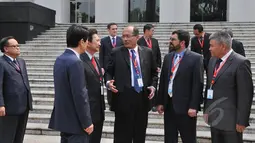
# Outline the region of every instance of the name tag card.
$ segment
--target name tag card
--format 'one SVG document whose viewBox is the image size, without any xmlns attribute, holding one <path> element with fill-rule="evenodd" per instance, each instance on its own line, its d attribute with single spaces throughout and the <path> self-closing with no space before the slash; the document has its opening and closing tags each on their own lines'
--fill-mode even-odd
<svg viewBox="0 0 255 143">
<path fill-rule="evenodd" d="M 207 92 L 207 99 L 213 99 L 213 90 L 212 89 L 208 89 Z"/>
<path fill-rule="evenodd" d="M 138 79 L 138 85 L 139 87 L 143 87 L 143 82 L 142 78 L 138 78 L 137 81 Z"/>
</svg>

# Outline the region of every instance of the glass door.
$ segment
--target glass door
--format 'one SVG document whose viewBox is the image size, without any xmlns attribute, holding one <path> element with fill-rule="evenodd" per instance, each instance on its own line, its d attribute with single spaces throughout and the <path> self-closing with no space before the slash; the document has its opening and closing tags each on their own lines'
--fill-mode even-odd
<svg viewBox="0 0 255 143">
<path fill-rule="evenodd" d="M 227 5 L 227 0 L 191 0 L 190 7 L 191 11 L 190 12 L 190 16 L 191 22 L 196 21 L 226 21 Z"/>
<path fill-rule="evenodd" d="M 70 22 L 73 23 L 94 23 L 95 21 L 95 0 L 70 0 Z"/>
</svg>

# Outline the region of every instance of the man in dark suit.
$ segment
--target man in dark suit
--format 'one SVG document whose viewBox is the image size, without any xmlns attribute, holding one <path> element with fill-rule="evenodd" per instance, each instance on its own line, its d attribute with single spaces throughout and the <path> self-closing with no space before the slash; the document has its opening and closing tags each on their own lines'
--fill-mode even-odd
<svg viewBox="0 0 255 143">
<path fill-rule="evenodd" d="M 223 28 L 222 30 L 223 32 L 227 32 L 231 37 L 232 41 L 232 49 L 237 53 L 245 57 L 245 52 L 242 42 L 239 41 L 233 38 L 233 33 L 231 29 L 229 28 Z"/>
<path fill-rule="evenodd" d="M 20 54 L 20 49 L 17 41 L 12 37 L 4 37 L 0 42 L 0 46 L 1 50 L 4 54 L 0 59 L 0 143 L 23 143 L 24 136 L 26 128 L 28 118 L 29 110 L 32 110 L 32 99 L 27 73 L 26 65 L 24 60 L 18 57 Z"/>
<path fill-rule="evenodd" d="M 103 90 L 103 76 L 101 68 L 97 59 L 94 55 L 97 52 L 99 52 L 100 44 L 100 39 L 97 33 L 97 29 L 89 29 L 88 42 L 88 46 L 85 53 L 81 54 L 81 58 L 84 63 L 85 78 L 86 86 L 88 90 L 89 101 L 90 105 L 90 110 L 94 127 L 94 130 L 90 137 L 90 143 L 100 143 L 101 139 L 103 124 L 105 117 L 104 115 L 105 105 Z"/>
<path fill-rule="evenodd" d="M 210 46 L 209 42 L 209 38 L 210 34 L 203 31 L 203 26 L 200 24 L 196 24 L 193 28 L 193 32 L 195 36 L 191 39 L 191 51 L 201 54 L 203 56 L 204 68 L 206 72 L 207 72 L 209 60 L 210 60 L 211 54 L 209 50 Z"/>
<path fill-rule="evenodd" d="M 164 111 L 165 142 L 166 143 L 178 143 L 178 130 L 180 133 L 183 143 L 196 143 L 196 129 L 197 113 L 200 109 L 200 104 L 203 97 L 202 93 L 203 91 L 203 65 L 202 56 L 194 52 L 188 50 L 187 48 L 189 44 L 190 36 L 188 32 L 181 30 L 177 30 L 172 33 L 170 40 L 170 44 L 175 51 L 165 56 L 161 73 L 160 78 L 159 90 L 158 95 L 158 111 L 161 115 Z"/>
<path fill-rule="evenodd" d="M 156 60 L 157 66 L 157 72 L 160 72 L 162 60 L 161 62 L 161 54 L 158 42 L 158 40 L 154 38 L 152 38 L 154 31 L 154 26 L 151 24 L 146 24 L 143 29 L 144 35 L 139 39 L 137 43 L 138 45 L 147 47 L 152 49 L 154 60 Z M 157 98 L 157 94 L 155 96 L 153 99 L 153 106 L 155 105 L 155 99 Z M 156 107 L 153 107 L 153 111 L 156 111 Z M 157 91 L 156 89 L 156 93 L 158 92 Z"/>
<path fill-rule="evenodd" d="M 109 63 L 106 72 L 106 86 L 113 92 L 112 101 L 112 108 L 115 112 L 114 139 L 114 143 L 145 143 L 146 130 L 148 119 L 148 112 L 151 108 L 150 101 L 153 98 L 158 79 L 157 66 L 155 60 L 153 60 L 153 54 L 151 49 L 143 47 L 137 45 L 137 41 L 139 38 L 139 30 L 133 26 L 129 26 L 124 29 L 122 35 L 124 46 L 113 49 Z"/>
<path fill-rule="evenodd" d="M 253 86 L 252 75 L 250 65 L 250 61 L 244 57 L 236 53 L 231 49 L 232 41 L 230 36 L 228 33 L 221 31 L 215 33 L 210 36 L 210 49 L 212 56 L 209 63 L 208 78 L 205 93 L 205 101 L 204 116 L 206 121 L 211 127 L 211 131 L 212 143 L 243 143 L 242 133 L 247 126 L 249 126 L 249 119 L 253 97 Z"/>
<path fill-rule="evenodd" d="M 67 48 L 64 53 L 57 58 L 54 65 L 54 77 L 55 97 L 54 106 L 49 125 L 49 128 L 56 130 L 61 132 L 61 143 L 75 143 L 80 142 L 85 143 L 89 143 L 89 136 L 93 131 L 93 126 L 91 118 L 89 102 L 87 91 L 85 84 L 85 79 L 83 62 L 80 59 L 80 54 L 85 52 L 88 42 L 88 32 L 86 28 L 81 26 L 73 25 L 67 29 Z"/>
<path fill-rule="evenodd" d="M 100 48 L 99 57 L 100 64 L 103 69 L 101 70 L 104 72 L 106 70 L 108 62 L 109 62 L 110 54 L 113 48 L 119 47 L 119 46 L 123 45 L 123 43 L 121 37 L 117 36 L 117 24 L 115 23 L 110 23 L 107 25 L 108 33 L 109 31 L 109 36 L 105 37 L 101 39 L 101 44 Z M 107 100 L 109 105 L 111 110 L 111 101 L 112 93 L 109 89 L 107 92 Z"/>
</svg>

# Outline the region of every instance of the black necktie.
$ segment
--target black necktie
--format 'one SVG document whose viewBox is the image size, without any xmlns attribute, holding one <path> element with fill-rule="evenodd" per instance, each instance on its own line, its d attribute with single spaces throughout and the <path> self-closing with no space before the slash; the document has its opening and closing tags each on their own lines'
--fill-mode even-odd
<svg viewBox="0 0 255 143">
<path fill-rule="evenodd" d="M 218 59 L 216 62 L 215 69 L 217 70 L 219 68 L 220 64 L 222 61 L 222 59 Z"/>
</svg>

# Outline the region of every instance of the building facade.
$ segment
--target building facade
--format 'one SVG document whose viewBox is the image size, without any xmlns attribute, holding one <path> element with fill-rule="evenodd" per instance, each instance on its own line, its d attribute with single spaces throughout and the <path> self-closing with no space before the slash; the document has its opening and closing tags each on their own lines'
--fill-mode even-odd
<svg viewBox="0 0 255 143">
<path fill-rule="evenodd" d="M 52 9 L 56 11 L 56 23 L 104 23 L 115 22 L 119 23 L 134 22 L 158 22 L 162 23 L 177 22 L 175 23 L 182 22 L 205 21 L 218 21 L 241 22 L 255 22 L 255 7 L 255 0 L 0 0 L 0 2 L 7 1 L 15 1 L 13 2 L 28 1 L 33 2 L 39 5 Z"/>
</svg>

